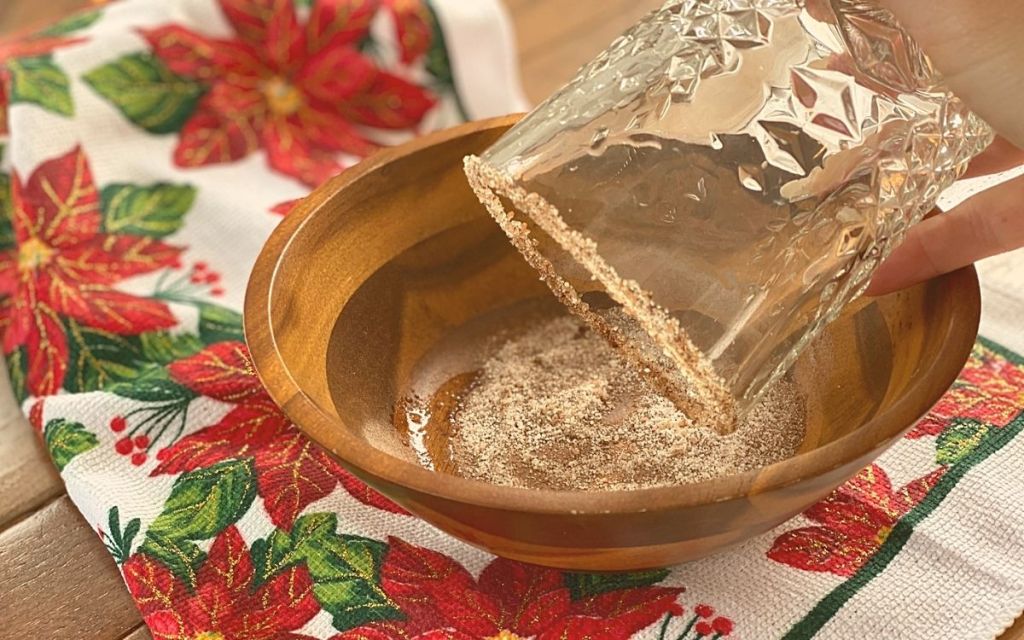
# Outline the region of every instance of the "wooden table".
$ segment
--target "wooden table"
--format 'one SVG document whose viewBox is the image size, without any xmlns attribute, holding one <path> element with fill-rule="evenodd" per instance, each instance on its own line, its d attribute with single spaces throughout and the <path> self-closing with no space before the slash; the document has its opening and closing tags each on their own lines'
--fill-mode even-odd
<svg viewBox="0 0 1024 640">
<path fill-rule="evenodd" d="M 113 562 L 96 535 L 76 511 L 30 425 L 23 418 L 10 392 L 5 373 L 0 372 L 0 639 L 17 638 L 103 640 L 150 640 Z M 646 12 L 663 4 L 662 0 L 506 0 L 516 27 L 527 94 L 533 102 L 542 99 L 569 79 L 575 70 Z M 49 21 L 85 4 L 87 0 L 0 0 L 0 35 Z M 1024 640 L 1023 619 L 1000 640 Z"/>
</svg>

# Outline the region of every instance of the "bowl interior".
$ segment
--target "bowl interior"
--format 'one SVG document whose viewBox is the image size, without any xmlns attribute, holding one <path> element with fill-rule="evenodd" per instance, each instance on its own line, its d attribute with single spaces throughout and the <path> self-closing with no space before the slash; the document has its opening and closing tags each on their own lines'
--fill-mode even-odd
<svg viewBox="0 0 1024 640">
<path fill-rule="evenodd" d="M 533 270 L 518 256 L 470 191 L 462 171 L 462 157 L 485 150 L 509 125 L 507 120 L 492 125 L 442 134 L 370 160 L 319 190 L 276 231 L 265 256 L 266 292 L 247 299 L 247 330 L 260 373 L 275 398 L 308 434 L 356 469 L 395 483 L 419 482 L 425 489 L 452 499 L 470 495 L 500 504 L 516 490 L 471 488 L 472 481 L 450 478 L 428 482 L 394 425 L 394 415 L 424 355 L 447 338 L 456 350 L 459 344 L 449 337 L 477 319 L 532 300 L 547 314 L 550 295 Z M 898 437 L 940 397 L 961 368 L 976 334 L 979 301 L 974 271 L 964 270 L 897 294 L 860 303 L 847 310 L 803 356 L 792 373 L 808 400 L 808 427 L 798 468 L 780 462 L 772 481 L 790 483 L 836 467 Z M 451 360 L 456 370 L 486 356 L 480 351 Z M 736 492 L 752 491 L 752 483 L 722 482 Z M 253 316 L 266 315 L 266 326 L 252 330 Z M 556 501 L 542 501 L 547 509 L 570 508 Z M 805 462 L 818 452 L 819 466 Z M 715 494 L 705 487 L 695 499 Z M 628 505 L 632 498 L 619 498 L 615 505 Z"/>
<path fill-rule="evenodd" d="M 396 421 L 396 412 L 411 389 L 428 394 L 450 378 L 476 370 L 500 342 L 489 343 L 474 331 L 484 317 L 507 316 L 506 326 L 536 321 L 537 317 L 565 313 L 533 271 L 515 251 L 486 214 L 481 213 L 469 221 L 453 226 L 395 256 L 361 284 L 336 317 L 327 350 L 326 374 L 332 407 L 347 426 L 369 445 L 413 463 L 416 457 L 404 441 L 401 421 Z M 799 451 L 808 452 L 841 439 L 888 410 L 920 372 L 929 348 L 919 327 L 936 294 L 934 286 L 925 286 L 859 306 L 839 319 L 802 357 L 791 374 L 808 401 L 807 434 Z M 450 357 L 437 359 L 438 351 Z"/>
</svg>

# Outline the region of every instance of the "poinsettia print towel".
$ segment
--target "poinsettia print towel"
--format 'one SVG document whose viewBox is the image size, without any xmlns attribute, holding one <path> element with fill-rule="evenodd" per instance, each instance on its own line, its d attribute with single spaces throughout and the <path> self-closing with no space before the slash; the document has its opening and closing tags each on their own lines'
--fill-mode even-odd
<svg viewBox="0 0 1024 640">
<path fill-rule="evenodd" d="M 128 589 L 156 640 L 483 638 L 717 640 L 723 638 L 993 638 L 1020 613 L 1024 600 L 1024 495 L 1018 479 L 1024 464 L 1024 359 L 994 342 L 979 343 L 968 367 L 947 397 L 893 450 L 806 514 L 729 552 L 675 569 L 613 575 L 566 573 L 497 559 L 449 537 L 416 519 L 345 472 L 290 424 L 257 381 L 242 337 L 239 310 L 250 266 L 272 228 L 310 188 L 385 145 L 461 121 L 523 109 L 508 24 L 497 0 L 128 0 L 80 14 L 32 36 L 0 44 L 0 121 L 5 140 L 0 173 L 0 283 L 3 347 L 13 386 L 75 501 L 121 569 Z M 986 273 L 986 287 L 1021 305 L 1020 263 Z M 985 317 L 1002 319 L 1012 312 L 990 302 Z"/>
</svg>

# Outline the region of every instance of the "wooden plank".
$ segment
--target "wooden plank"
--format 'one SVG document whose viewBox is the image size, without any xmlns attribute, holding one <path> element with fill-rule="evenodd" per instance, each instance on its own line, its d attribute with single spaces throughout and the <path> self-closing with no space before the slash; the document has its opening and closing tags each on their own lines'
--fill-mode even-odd
<svg viewBox="0 0 1024 640">
<path fill-rule="evenodd" d="M 63 485 L 37 435 L 22 414 L 11 391 L 6 366 L 0 366 L 0 446 L 0 531 L 63 493 Z"/>
<path fill-rule="evenodd" d="M 141 626 L 136 629 L 121 639 L 122 640 L 152 640 L 152 636 L 145 626 Z"/>
<path fill-rule="evenodd" d="M 106 640 L 121 638 L 138 627 L 141 620 L 113 561 L 98 538 L 77 512 L 65 495 L 33 515 L 0 534 L 0 635 L 6 638 L 76 638 Z"/>
<path fill-rule="evenodd" d="M 520 55 L 527 58 L 550 49 L 566 41 L 573 42 L 579 37 L 585 38 L 605 24 L 612 22 L 624 29 L 632 24 L 631 16 L 635 16 L 638 6 L 642 16 L 645 7 L 652 9 L 662 3 L 631 0 L 604 0 L 598 3 L 591 0 L 548 0 L 524 5 L 512 13 L 517 35 Z"/>
<path fill-rule="evenodd" d="M 1015 624 L 1002 635 L 998 640 L 1024 640 L 1024 616 L 1023 616 L 1017 620 Z"/>
<path fill-rule="evenodd" d="M 68 14 L 73 11 L 89 4 L 88 0 L 50 0 L 33 2 L 13 0 L 2 0 L 0 4 L 0 34 L 30 29 L 45 25 Z"/>
<path fill-rule="evenodd" d="M 613 3 L 619 8 L 614 14 L 604 14 L 600 20 L 591 22 L 584 7 L 589 3 L 585 0 L 540 0 L 538 2 L 553 8 L 541 10 L 530 5 L 513 15 L 520 44 L 524 51 L 521 66 L 526 93 L 533 102 L 539 102 L 568 82 L 580 67 L 606 48 L 614 39 L 645 15 L 662 4 L 662 0 L 634 0 Z M 543 46 L 534 44 L 534 39 L 548 41 Z M 586 20 L 581 27 L 581 20 Z"/>
</svg>

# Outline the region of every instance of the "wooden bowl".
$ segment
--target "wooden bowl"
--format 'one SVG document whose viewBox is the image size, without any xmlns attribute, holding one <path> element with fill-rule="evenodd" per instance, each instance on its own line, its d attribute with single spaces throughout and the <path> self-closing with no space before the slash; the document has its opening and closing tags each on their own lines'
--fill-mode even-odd
<svg viewBox="0 0 1024 640">
<path fill-rule="evenodd" d="M 516 302 L 549 295 L 544 285 L 513 249 L 471 193 L 462 170 L 463 156 L 485 150 L 516 120 L 512 117 L 464 125 L 379 154 L 324 185 L 288 216 L 271 237 L 255 265 L 245 304 L 245 330 L 256 368 L 273 398 L 299 427 L 359 477 L 413 513 L 462 540 L 502 556 L 553 567 L 582 570 L 627 570 L 665 566 L 694 559 L 767 531 L 821 499 L 899 439 L 948 389 L 965 363 L 976 337 L 981 297 L 974 269 L 967 268 L 896 295 L 864 302 L 847 311 L 804 356 L 793 373 L 808 398 L 808 433 L 797 456 L 761 470 L 686 486 L 617 492 L 563 492 L 505 488 L 428 470 L 418 465 L 393 425 L 393 414 L 419 359 L 451 331 L 473 319 Z"/>
</svg>

